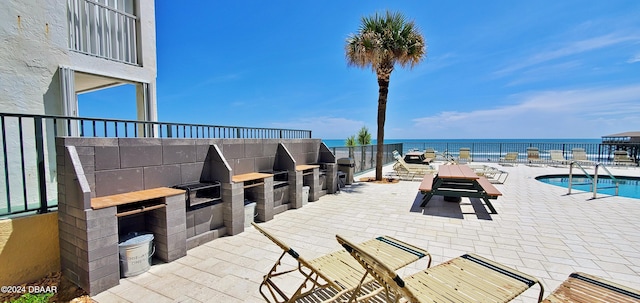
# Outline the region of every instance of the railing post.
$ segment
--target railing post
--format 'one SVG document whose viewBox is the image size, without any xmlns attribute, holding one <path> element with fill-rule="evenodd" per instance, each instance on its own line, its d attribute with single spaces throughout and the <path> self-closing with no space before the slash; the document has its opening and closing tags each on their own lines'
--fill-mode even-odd
<svg viewBox="0 0 640 303">
<path fill-rule="evenodd" d="M 570 164 L 569 169 L 569 174 L 568 187 L 568 191 L 567 195 L 569 195 L 571 194 L 572 184 L 572 173 L 573 167 L 575 163 L 573 160 Z"/>
<path fill-rule="evenodd" d="M 37 159 L 38 171 L 38 180 L 40 196 L 40 207 L 38 213 L 47 213 L 47 198 L 45 162 L 44 151 L 43 128 L 42 117 L 34 117 L 35 138 Z"/>
<path fill-rule="evenodd" d="M 596 199 L 597 195 L 598 174 L 598 169 L 601 164 L 599 163 L 597 163 L 595 167 L 593 185 L 593 199 Z"/>
</svg>

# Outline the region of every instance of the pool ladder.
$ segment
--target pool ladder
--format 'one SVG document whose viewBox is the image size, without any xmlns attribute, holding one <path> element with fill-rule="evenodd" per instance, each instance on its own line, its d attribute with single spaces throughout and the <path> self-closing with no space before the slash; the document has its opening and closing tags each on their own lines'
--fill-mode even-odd
<svg viewBox="0 0 640 303">
<path fill-rule="evenodd" d="M 619 181 L 611 173 L 602 163 L 597 163 L 595 166 L 593 178 L 590 174 L 589 175 L 586 171 L 578 162 L 572 161 L 569 166 L 569 170 L 568 195 L 572 194 L 571 193 L 573 172 L 573 167 L 577 166 L 591 182 L 587 183 L 576 183 L 576 185 L 582 185 L 591 184 L 591 190 L 593 194 L 592 200 L 597 198 L 598 181 L 598 170 L 601 166 L 606 173 L 615 184 L 616 185 L 611 186 L 601 187 L 599 188 L 615 188 L 615 196 L 617 196 L 619 191 Z"/>
</svg>

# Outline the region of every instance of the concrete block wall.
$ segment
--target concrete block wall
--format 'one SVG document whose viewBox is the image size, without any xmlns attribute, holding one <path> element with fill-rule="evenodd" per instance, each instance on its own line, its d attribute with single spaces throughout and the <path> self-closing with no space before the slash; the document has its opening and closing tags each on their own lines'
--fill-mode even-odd
<svg viewBox="0 0 640 303">
<path fill-rule="evenodd" d="M 115 207 L 96 210 L 90 209 L 90 188 L 76 148 L 71 146 L 57 148 L 64 153 L 57 155 L 58 177 L 59 181 L 58 210 L 58 223 L 60 247 L 61 269 L 64 276 L 93 295 L 112 287 L 118 284 L 120 276 L 118 250 L 118 228 Z"/>
<path fill-rule="evenodd" d="M 222 183 L 223 217 L 224 224 L 229 235 L 235 235 L 244 231 L 244 189 L 242 183 Z"/>
<path fill-rule="evenodd" d="M 59 224 L 61 261 L 63 274 L 92 295 L 118 284 L 119 279 L 118 236 L 118 220 L 114 220 L 116 207 L 97 210 L 91 209 L 91 198 L 199 181 L 209 181 L 218 176 L 226 178 L 222 184 L 222 203 L 202 211 L 207 213 L 187 213 L 183 196 L 167 199 L 167 208 L 152 211 L 144 216 L 159 245 L 157 255 L 161 260 L 170 261 L 185 254 L 188 249 L 225 234 L 234 235 L 244 231 L 244 191 L 243 184 L 230 183 L 230 175 L 272 170 L 276 162 L 276 154 L 282 145 L 288 150 L 286 157 L 295 159 L 295 164 L 319 163 L 320 139 L 293 139 L 289 140 L 271 139 L 170 139 L 148 138 L 91 138 L 65 137 L 56 139 L 58 175 Z M 263 185 L 255 188 L 259 197 L 257 209 L 259 221 L 268 221 L 274 217 L 273 178 L 267 178 Z M 302 176 L 300 172 L 289 171 L 289 199 L 291 208 L 302 207 Z M 221 221 L 225 227 L 187 244 L 182 240 L 192 234 L 197 237 L 196 231 L 205 231 Z M 225 162 L 229 168 L 226 172 L 213 171 L 214 162 L 219 160 Z M 222 154 L 222 159 L 213 159 L 212 150 Z M 313 200 L 318 196 L 311 194 Z"/>
<path fill-rule="evenodd" d="M 184 196 L 180 195 L 165 198 L 166 207 L 151 211 L 146 214 L 147 218 L 147 225 L 154 236 L 154 241 L 156 244 L 156 255 L 161 261 L 170 262 L 186 255 L 187 246 L 186 245 L 187 241 L 186 216 Z"/>
</svg>

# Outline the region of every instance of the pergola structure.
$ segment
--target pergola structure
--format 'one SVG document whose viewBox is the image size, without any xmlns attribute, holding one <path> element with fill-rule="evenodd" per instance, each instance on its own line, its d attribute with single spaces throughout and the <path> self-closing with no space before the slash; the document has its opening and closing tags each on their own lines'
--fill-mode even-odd
<svg viewBox="0 0 640 303">
<path fill-rule="evenodd" d="M 602 136 L 602 144 L 608 146 L 609 154 L 610 155 L 617 150 L 622 150 L 627 151 L 629 155 L 635 159 L 637 159 L 640 152 L 640 131 L 630 131 L 621 133 Z"/>
</svg>

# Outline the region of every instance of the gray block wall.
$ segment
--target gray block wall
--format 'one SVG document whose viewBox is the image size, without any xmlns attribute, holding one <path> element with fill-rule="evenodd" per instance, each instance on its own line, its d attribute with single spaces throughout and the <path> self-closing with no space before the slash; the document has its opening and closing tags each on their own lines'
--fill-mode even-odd
<svg viewBox="0 0 640 303">
<path fill-rule="evenodd" d="M 117 246 L 119 229 L 115 207 L 96 210 L 91 209 L 91 198 L 130 192 L 165 186 L 169 187 L 186 183 L 219 179 L 221 183 L 222 203 L 199 212 L 188 212 L 182 195 L 166 198 L 167 207 L 144 213 L 145 224 L 154 234 L 158 259 L 168 262 L 185 255 L 186 250 L 223 235 L 234 235 L 244 231 L 244 184 L 231 183 L 232 175 L 272 170 L 284 166 L 289 172 L 289 208 L 302 208 L 302 174 L 291 169 L 295 165 L 324 162 L 328 159 L 320 139 L 171 139 L 149 138 L 91 138 L 65 137 L 56 139 L 61 262 L 63 274 L 76 284 L 94 295 L 118 284 L 120 276 L 118 250 Z M 264 184 L 256 187 L 258 221 L 270 221 L 275 214 L 274 207 L 273 178 L 266 178 Z M 319 194 L 311 192 L 311 198 L 317 200 Z"/>
</svg>

